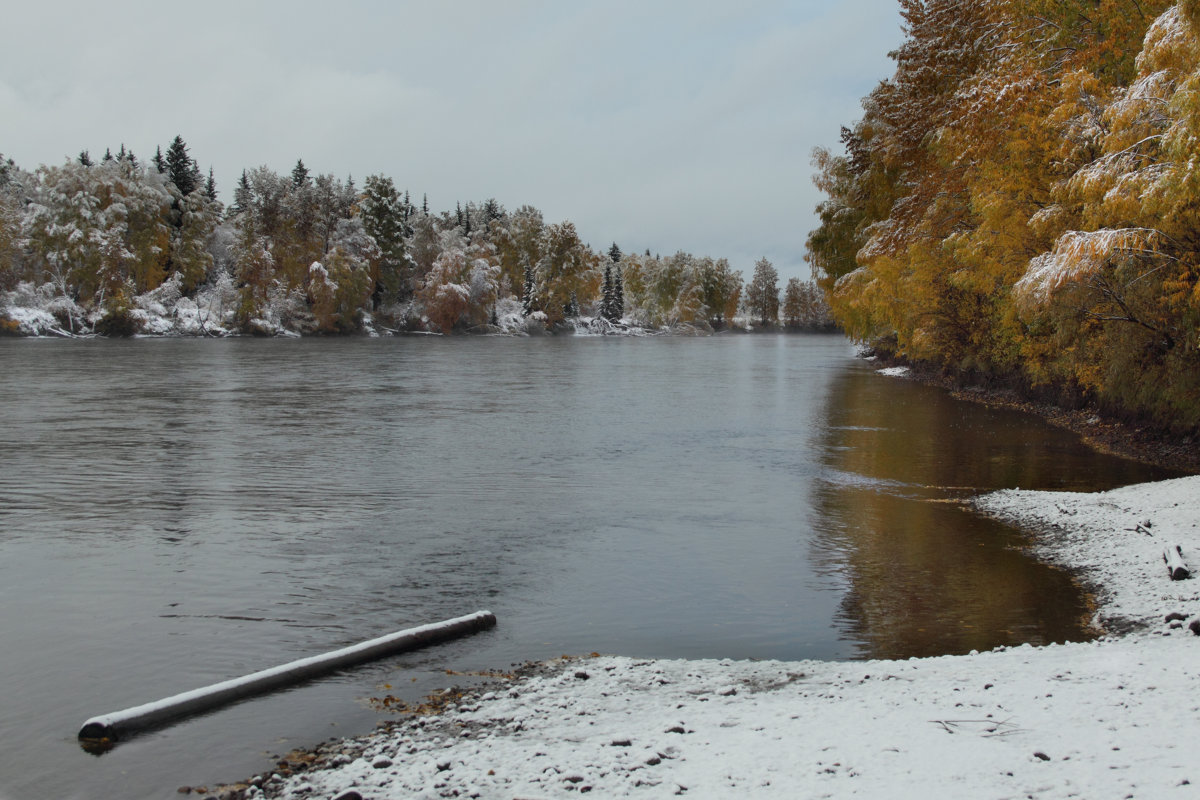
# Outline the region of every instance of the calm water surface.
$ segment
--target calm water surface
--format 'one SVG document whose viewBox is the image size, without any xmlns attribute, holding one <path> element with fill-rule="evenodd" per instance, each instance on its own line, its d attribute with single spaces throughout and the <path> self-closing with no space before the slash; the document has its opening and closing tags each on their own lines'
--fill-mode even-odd
<svg viewBox="0 0 1200 800">
<path fill-rule="evenodd" d="M 877 376 L 839 336 L 524 339 L 0 341 L 0 736 L 0 798 L 174 797 L 176 787 L 233 780 L 268 769 L 274 753 L 369 729 L 378 718 L 365 699 L 390 692 L 414 698 L 454 681 L 444 670 L 496 669 L 519 661 L 595 651 L 635 656 L 824 659 L 924 655 L 1084 637 L 1085 601 L 1066 575 L 1025 558 L 1020 533 L 972 515 L 948 500 L 999 487 L 1087 490 L 1164 477 L 1164 473 L 1090 452 L 1075 437 L 1028 416 L 957 402 L 935 389 Z M 414 625 L 482 609 L 494 610 L 501 624 L 493 631 L 260 698 L 131 740 L 99 758 L 80 751 L 74 736 L 84 719 Z"/>
</svg>

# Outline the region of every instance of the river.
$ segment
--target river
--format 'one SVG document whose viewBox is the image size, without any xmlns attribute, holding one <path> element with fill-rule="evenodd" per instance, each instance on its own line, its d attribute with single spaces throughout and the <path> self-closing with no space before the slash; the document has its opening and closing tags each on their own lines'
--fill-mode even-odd
<svg viewBox="0 0 1200 800">
<path fill-rule="evenodd" d="M 644 657 L 824 659 L 919 656 L 1086 637 L 1087 600 L 1066 575 L 1024 555 L 1022 533 L 969 513 L 956 501 L 978 491 L 1004 487 L 1091 490 L 1168 476 L 1160 471 L 1092 452 L 1074 436 L 1027 415 L 955 401 L 937 389 L 878 375 L 840 336 L 532 338 L 0 340 L 0 663 L 0 798 L 169 798 L 178 786 L 210 785 L 270 769 L 273 754 L 370 729 L 379 717 L 366 699 L 390 693 L 411 699 L 464 678 L 445 674 L 592 651 Z M 500 618 L 494 631 L 305 684 L 131 739 L 100 757 L 81 751 L 74 736 L 84 719 L 393 631 L 485 608 Z"/>
</svg>

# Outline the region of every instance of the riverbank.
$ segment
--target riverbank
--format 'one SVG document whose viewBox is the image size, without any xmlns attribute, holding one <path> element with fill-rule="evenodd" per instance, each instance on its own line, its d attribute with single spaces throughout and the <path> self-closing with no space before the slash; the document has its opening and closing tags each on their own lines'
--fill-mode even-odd
<svg viewBox="0 0 1200 800">
<path fill-rule="evenodd" d="M 365 737 L 339 741 L 281 760 L 279 771 L 221 791 L 227 796 L 252 798 L 569 797 L 590 791 L 601 797 L 927 797 L 932 785 L 958 797 L 1190 797 L 1200 779 L 1189 745 L 1200 735 L 1197 694 L 1200 690 L 1200 640 L 1188 627 L 1200 627 L 1200 592 L 1195 581 L 1170 582 L 1162 557 L 1163 548 L 1177 543 L 1195 567 L 1200 553 L 1200 478 L 1190 477 L 1089 495 L 1008 490 L 979 498 L 978 510 L 1039 531 L 1039 555 L 1078 572 L 1097 594 L 1096 622 L 1126 633 L 1089 643 L 1016 648 L 923 660 L 848 662 L 761 662 L 650 660 L 610 657 L 566 659 L 529 667 L 484 688 L 447 693 L 443 701 Z"/>
</svg>

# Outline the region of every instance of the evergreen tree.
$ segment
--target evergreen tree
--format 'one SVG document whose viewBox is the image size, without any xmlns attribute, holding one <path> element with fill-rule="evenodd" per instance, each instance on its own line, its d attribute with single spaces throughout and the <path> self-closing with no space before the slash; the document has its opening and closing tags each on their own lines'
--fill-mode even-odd
<svg viewBox="0 0 1200 800">
<path fill-rule="evenodd" d="M 609 257 L 614 264 L 616 264 L 620 262 L 622 255 L 621 251 L 617 244 L 614 241 L 608 252 Z"/>
<path fill-rule="evenodd" d="M 309 179 L 309 171 L 300 158 L 298 160 L 291 174 L 293 188 L 298 189 L 307 184 Z"/>
<path fill-rule="evenodd" d="M 160 174 L 167 172 L 167 165 L 162 153 L 161 147 L 157 147 L 155 155 L 152 160 L 152 162 L 156 170 Z"/>
<path fill-rule="evenodd" d="M 458 228 L 463 228 L 463 212 L 462 208 L 461 203 L 456 203 L 456 218 Z"/>
<path fill-rule="evenodd" d="M 198 172 L 193 161 L 188 153 L 187 146 L 181 136 L 177 135 L 169 147 L 165 161 L 166 171 L 169 179 L 184 197 L 189 195 L 198 188 Z"/>
<path fill-rule="evenodd" d="M 422 212 L 425 216 L 429 214 L 429 208 L 427 194 L 423 194 L 423 199 Z"/>
<path fill-rule="evenodd" d="M 94 163 L 90 157 L 89 153 L 86 149 L 81 151 L 78 157 L 79 163 L 85 167 L 91 167 Z"/>
<path fill-rule="evenodd" d="M 103 162 L 106 163 L 110 162 L 114 160 L 114 156 L 111 152 L 110 148 L 106 148 L 105 154 L 103 158 Z"/>
<path fill-rule="evenodd" d="M 489 233 L 491 230 L 491 223 L 503 218 L 503 210 L 494 198 L 490 198 L 484 203 L 485 228 Z"/>
<path fill-rule="evenodd" d="M 607 264 L 604 270 L 602 300 L 600 310 L 600 315 L 605 319 L 612 321 L 614 293 L 613 271 L 612 264 Z"/>
<path fill-rule="evenodd" d="M 117 157 L 118 161 L 127 162 L 134 168 L 138 168 L 138 161 L 131 150 L 127 150 L 124 144 L 122 142 Z"/>
<path fill-rule="evenodd" d="M 241 214 L 249 209 L 253 198 L 253 193 L 247 171 L 244 170 L 234 191 L 234 202 L 228 211 L 232 217 Z"/>
<path fill-rule="evenodd" d="M 215 201 L 217 200 L 217 191 L 212 167 L 210 166 L 207 178 L 204 185 L 204 193 L 210 200 Z"/>
<path fill-rule="evenodd" d="M 204 186 L 204 176 L 200 169 L 197 161 L 193 158 L 191 162 L 191 167 L 190 171 L 194 190 L 202 190 Z"/>
<path fill-rule="evenodd" d="M 405 299 L 411 289 L 409 285 L 409 262 L 404 242 L 403 204 L 391 178 L 380 175 L 367 176 L 360 205 L 360 218 L 365 230 L 375 241 L 380 251 L 379 270 L 372 296 L 377 306 L 388 304 Z"/>
<path fill-rule="evenodd" d="M 526 317 L 530 316 L 536 308 L 536 284 L 535 271 L 533 265 L 526 259 L 524 273 L 524 284 L 522 301 L 523 311 L 523 315 Z"/>
<path fill-rule="evenodd" d="M 622 270 L 618 265 L 614 271 L 613 306 L 612 310 L 614 317 L 612 321 L 616 322 L 624 317 L 624 295 Z"/>
<path fill-rule="evenodd" d="M 410 223 L 411 216 L 415 213 L 415 208 L 412 206 L 409 191 L 406 190 L 403 203 L 403 215 L 404 235 L 406 238 L 412 236 L 414 231 Z"/>
</svg>

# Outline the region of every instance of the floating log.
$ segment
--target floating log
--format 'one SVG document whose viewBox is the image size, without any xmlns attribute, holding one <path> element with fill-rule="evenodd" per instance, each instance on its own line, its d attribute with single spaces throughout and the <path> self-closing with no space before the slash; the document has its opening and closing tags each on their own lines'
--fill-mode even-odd
<svg viewBox="0 0 1200 800">
<path fill-rule="evenodd" d="M 1186 579 L 1190 577 L 1190 571 L 1182 557 L 1181 549 L 1179 545 L 1173 545 L 1167 547 L 1164 551 L 1163 558 L 1166 564 L 1170 578 L 1174 581 Z"/>
<path fill-rule="evenodd" d="M 301 682 L 342 668 L 474 633 L 494 626 L 497 618 L 489 611 L 480 611 L 473 614 L 404 630 L 327 653 L 302 659 L 128 709 L 87 719 L 77 736 L 86 742 L 114 742 L 135 732 L 160 726 L 186 716 L 210 710 L 243 698 Z"/>
</svg>

